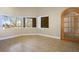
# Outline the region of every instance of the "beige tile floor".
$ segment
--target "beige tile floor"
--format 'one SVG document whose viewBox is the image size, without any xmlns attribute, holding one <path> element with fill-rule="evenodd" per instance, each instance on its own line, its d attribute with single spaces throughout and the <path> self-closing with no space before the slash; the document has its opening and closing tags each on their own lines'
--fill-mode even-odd
<svg viewBox="0 0 79 59">
<path fill-rule="evenodd" d="M 29 35 L 31 36 L 28 35 L 26 36 L 22 36 L 14 38 L 3 40 L 0 41 L 0 52 L 78 52 L 79 50 L 79 42 L 74 42 L 62 41 L 57 39 L 46 37 L 35 35 Z"/>
</svg>

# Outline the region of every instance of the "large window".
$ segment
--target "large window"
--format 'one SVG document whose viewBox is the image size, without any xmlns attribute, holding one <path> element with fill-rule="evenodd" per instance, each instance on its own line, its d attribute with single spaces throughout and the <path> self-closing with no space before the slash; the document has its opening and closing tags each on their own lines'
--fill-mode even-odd
<svg viewBox="0 0 79 59">
<path fill-rule="evenodd" d="M 4 16 L 0 16 L 0 20 L 3 20 L 1 21 L 2 25 L 0 24 L 3 28 L 4 29 L 15 27 L 25 27 L 23 28 L 27 27 L 29 28 L 30 27 L 36 27 L 36 18 L 34 17 L 24 17 L 18 16 L 16 17 L 12 16 L 8 16 L 2 15 Z"/>
<path fill-rule="evenodd" d="M 36 28 L 37 26 L 40 23 L 41 26 L 40 27 L 42 28 L 49 28 L 49 17 L 47 16 L 46 17 L 40 17 L 40 19 L 39 20 L 36 17 L 23 17 L 23 16 L 5 16 L 5 15 L 0 16 L 0 20 L 3 20 L 1 21 L 2 25 L 0 24 L 0 26 L 2 26 L 3 29 L 13 28 L 12 27 L 24 27 L 24 28 L 27 27 L 27 28 Z M 39 22 L 38 21 L 39 21 Z"/>
<path fill-rule="evenodd" d="M 22 17 L 18 17 L 6 16 L 1 16 L 2 18 L 0 20 L 2 20 L 2 25 L 3 29 L 5 29 L 13 27 L 22 27 L 23 25 L 22 21 Z"/>
</svg>

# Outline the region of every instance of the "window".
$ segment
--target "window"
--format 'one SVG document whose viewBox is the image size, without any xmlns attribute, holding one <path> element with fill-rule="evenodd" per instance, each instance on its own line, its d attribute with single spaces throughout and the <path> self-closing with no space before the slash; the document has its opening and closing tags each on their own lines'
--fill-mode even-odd
<svg viewBox="0 0 79 59">
<path fill-rule="evenodd" d="M 1 18 L 2 22 L 2 26 L 4 30 L 5 29 L 15 27 L 23 27 L 23 23 L 22 19 L 24 19 L 22 17 L 18 17 L 8 16 L 0 16 L 1 17 L 3 18 Z"/>
<path fill-rule="evenodd" d="M 1 25 L 3 29 L 6 29 L 14 27 L 29 27 L 27 28 L 32 27 L 36 27 L 36 18 L 34 17 L 26 17 L 16 16 L 18 17 L 8 16 L 2 15 L 1 17 L 0 15 L 0 20 L 3 20 L 0 22 L 3 24 L 0 24 L 0 27 Z"/>
<path fill-rule="evenodd" d="M 26 27 L 36 27 L 36 18 L 28 17 L 27 18 L 25 22 L 26 23 Z"/>
<path fill-rule="evenodd" d="M 32 27 L 36 27 L 36 18 L 32 18 Z"/>
<path fill-rule="evenodd" d="M 29 17 L 29 19 L 28 17 L 26 21 L 28 22 L 26 22 L 27 26 L 28 27 L 32 27 L 32 18 Z"/>
<path fill-rule="evenodd" d="M 49 17 L 41 17 L 41 28 L 48 28 L 49 26 L 49 20 L 48 22 Z"/>
</svg>

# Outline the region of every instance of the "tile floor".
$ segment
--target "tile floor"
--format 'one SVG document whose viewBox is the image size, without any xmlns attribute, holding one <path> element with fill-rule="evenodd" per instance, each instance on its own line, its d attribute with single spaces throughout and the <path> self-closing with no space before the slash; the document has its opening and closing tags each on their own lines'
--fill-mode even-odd
<svg viewBox="0 0 79 59">
<path fill-rule="evenodd" d="M 34 35 L 29 35 L 31 36 L 28 35 L 26 36 L 22 36 L 14 38 L 3 40 L 0 41 L 0 52 L 78 52 L 79 50 L 79 42 L 74 42 L 62 41 L 58 39 L 51 38 L 42 36 Z"/>
</svg>

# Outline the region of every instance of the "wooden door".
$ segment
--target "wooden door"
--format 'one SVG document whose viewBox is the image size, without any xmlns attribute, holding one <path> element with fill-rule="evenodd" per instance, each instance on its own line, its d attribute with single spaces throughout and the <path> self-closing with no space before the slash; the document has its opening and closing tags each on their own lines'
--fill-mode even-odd
<svg viewBox="0 0 79 59">
<path fill-rule="evenodd" d="M 61 24 L 61 39 L 64 40 L 75 41 L 79 41 L 79 9 L 77 8 L 70 8 L 65 11 L 64 12 L 62 15 Z"/>
</svg>

